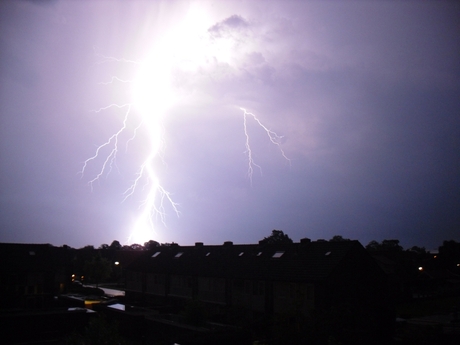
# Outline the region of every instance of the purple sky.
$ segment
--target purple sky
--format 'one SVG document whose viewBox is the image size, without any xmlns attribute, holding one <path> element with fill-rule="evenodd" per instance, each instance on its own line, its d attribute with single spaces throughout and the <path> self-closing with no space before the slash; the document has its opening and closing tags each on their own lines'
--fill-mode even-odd
<svg viewBox="0 0 460 345">
<path fill-rule="evenodd" d="M 154 119 L 156 115 L 142 113 L 134 86 L 140 75 L 171 83 L 164 89 L 154 82 L 144 91 L 155 106 L 163 102 L 164 147 L 162 159 L 155 160 L 154 171 L 179 208 L 178 218 L 170 204 L 165 204 L 165 225 L 156 217 L 150 238 L 162 242 L 221 244 L 228 239 L 237 243 L 254 243 L 279 228 L 296 241 L 303 237 L 330 239 L 334 234 L 361 241 L 364 245 L 373 240 L 398 238 L 404 247 L 418 245 L 433 249 L 450 239 L 460 241 L 460 6 L 452 2 L 313 2 L 275 1 L 162 1 L 0 1 L 0 242 L 35 242 L 78 247 L 113 242 L 128 243 L 147 191 L 141 187 L 123 203 L 123 193 L 132 183 L 150 147 L 151 133 L 144 123 L 126 149 L 126 143 L 142 119 Z M 122 126 L 126 110 L 114 108 L 93 112 L 112 103 L 132 105 L 132 120 L 119 139 L 119 152 L 110 175 L 107 170 L 92 187 L 87 183 L 99 173 L 108 151 L 90 163 L 84 175 L 79 174 L 88 158 Z M 257 116 L 263 125 L 283 137 L 278 141 L 290 164 L 253 118 L 247 117 L 247 129 L 253 160 L 260 166 L 249 179 L 243 107 Z"/>
</svg>

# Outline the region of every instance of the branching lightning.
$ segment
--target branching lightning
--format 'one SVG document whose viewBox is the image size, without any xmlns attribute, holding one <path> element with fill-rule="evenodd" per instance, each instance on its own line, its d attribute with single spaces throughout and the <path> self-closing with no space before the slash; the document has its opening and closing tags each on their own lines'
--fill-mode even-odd
<svg viewBox="0 0 460 345">
<path fill-rule="evenodd" d="M 118 151 L 118 141 L 120 135 L 126 128 L 126 126 L 130 112 L 131 107 L 130 104 L 120 105 L 112 104 L 108 106 L 95 111 L 97 113 L 112 107 L 121 108 L 128 108 L 124 118 L 122 127 L 114 134 L 104 143 L 97 147 L 95 154 L 91 157 L 85 161 L 82 169 L 80 173 L 83 176 L 88 165 L 92 161 L 98 158 L 102 149 L 106 147 L 111 147 L 111 151 L 107 156 L 102 165 L 101 169 L 97 175 L 92 179 L 88 182 L 91 187 L 91 191 L 93 191 L 93 183 L 97 181 L 105 173 L 109 174 L 112 170 L 114 164 L 116 164 L 116 158 Z"/>
<path fill-rule="evenodd" d="M 279 142 L 283 137 L 279 135 L 265 126 L 253 113 L 249 112 L 244 108 L 239 107 L 243 112 L 243 123 L 245 138 L 246 153 L 248 158 L 248 176 L 252 185 L 252 178 L 254 170 L 254 167 L 256 167 L 262 172 L 261 166 L 257 164 L 254 160 L 250 143 L 250 138 L 247 127 L 247 117 L 251 116 L 256 122 L 266 133 L 272 143 L 277 146 L 282 155 L 284 159 L 291 163 L 290 159 L 286 155 L 281 146 Z"/>
<path fill-rule="evenodd" d="M 123 194 L 123 202 L 139 190 L 143 191 L 146 196 L 139 206 L 141 212 L 134 225 L 128 240 L 140 242 L 150 239 L 154 228 L 154 220 L 159 218 L 165 226 L 166 210 L 167 203 L 175 214 L 179 216 L 178 204 L 174 202 L 170 194 L 160 183 L 155 169 L 156 161 L 163 161 L 162 155 L 164 148 L 164 130 L 162 121 L 165 109 L 165 105 L 160 102 L 161 95 L 150 95 L 144 88 L 156 90 L 165 85 L 157 85 L 163 80 L 152 79 L 152 85 L 146 85 L 142 78 L 136 81 L 127 81 L 112 75 L 111 81 L 99 83 L 103 85 L 109 85 L 117 82 L 133 84 L 133 89 L 143 89 L 140 98 L 138 94 L 135 102 L 121 104 L 111 104 L 93 111 L 99 113 L 114 108 L 124 112 L 123 122 L 120 128 L 102 144 L 97 147 L 93 156 L 85 160 L 81 172 L 82 178 L 91 163 L 96 164 L 96 160 L 101 158 L 103 149 L 109 149 L 109 153 L 104 157 L 100 170 L 88 183 L 92 190 L 95 182 L 100 180 L 104 176 L 108 176 L 116 165 L 117 155 L 119 154 L 121 137 L 128 130 L 128 123 L 133 121 L 133 108 L 137 108 L 136 115 L 140 115 L 139 121 L 125 145 L 127 152 L 130 142 L 136 139 L 141 128 L 147 131 L 148 144 L 146 148 L 148 153 L 144 158 L 132 183 Z M 110 58 L 104 57 L 104 61 L 133 62 L 129 60 Z M 154 105 L 150 102 L 159 102 Z"/>
<path fill-rule="evenodd" d="M 99 113 L 111 110 L 123 112 L 123 120 L 120 128 L 103 143 L 97 147 L 94 154 L 84 162 L 80 173 L 82 177 L 89 172 L 89 166 L 98 164 L 102 161 L 100 168 L 88 182 L 92 190 L 95 183 L 111 173 L 117 167 L 117 157 L 124 139 L 126 152 L 130 143 L 141 136 L 140 131 L 145 131 L 145 138 L 149 141 L 145 143 L 146 153 L 142 159 L 134 179 L 122 195 L 123 203 L 137 192 L 146 194 L 140 205 L 140 214 L 133 224 L 128 242 L 142 243 L 152 238 L 156 221 L 161 221 L 166 227 L 166 219 L 169 210 L 179 216 L 179 206 L 173 199 L 171 194 L 160 183 L 157 164 L 163 161 L 165 142 L 164 118 L 170 106 L 176 102 L 179 96 L 172 86 L 171 75 L 173 70 L 185 62 L 187 66 L 195 66 L 198 71 L 201 62 L 209 56 L 230 60 L 231 49 L 221 49 L 214 40 L 211 47 L 194 38 L 196 33 L 189 31 L 195 24 L 197 29 L 202 21 L 199 16 L 200 12 L 196 12 L 198 17 L 185 23 L 183 28 L 171 33 L 161 41 L 157 42 L 156 47 L 143 62 L 104 56 L 96 53 L 100 59 L 97 64 L 109 63 L 134 64 L 138 70 L 133 80 L 126 80 L 113 74 L 108 81 L 98 83 L 107 86 L 117 83 L 125 84 L 129 90 L 130 101 L 111 104 L 93 111 Z M 243 126 L 245 138 L 245 145 L 248 162 L 248 176 L 252 184 L 254 168 L 258 168 L 262 172 L 262 167 L 255 162 L 250 143 L 250 136 L 248 128 L 248 118 L 252 118 L 258 126 L 264 130 L 272 144 L 276 145 L 284 159 L 291 163 L 280 145 L 282 137 L 263 124 L 257 116 L 243 108 L 239 108 L 243 113 Z"/>
</svg>

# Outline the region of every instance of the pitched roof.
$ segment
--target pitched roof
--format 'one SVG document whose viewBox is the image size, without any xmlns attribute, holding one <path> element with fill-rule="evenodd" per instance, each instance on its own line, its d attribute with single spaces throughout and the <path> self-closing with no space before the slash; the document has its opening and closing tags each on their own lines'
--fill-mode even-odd
<svg viewBox="0 0 460 345">
<path fill-rule="evenodd" d="M 64 267 L 66 259 L 66 249 L 61 247 L 55 247 L 49 244 L 27 244 L 5 243 L 0 243 L 0 261 L 3 263 L 0 271 L 17 273 L 24 272 L 53 271 Z"/>
<path fill-rule="evenodd" d="M 207 245 L 158 247 L 146 253 L 126 268 L 130 270 L 163 274 L 172 274 L 196 276 L 221 277 L 237 277 L 243 279 L 260 279 L 309 281 L 323 279 L 330 275 L 348 253 L 354 250 L 365 250 L 358 241 L 331 242 L 323 241 L 316 242 L 266 245 L 250 244 L 234 245 L 230 242 L 220 246 L 216 245 Z"/>
</svg>

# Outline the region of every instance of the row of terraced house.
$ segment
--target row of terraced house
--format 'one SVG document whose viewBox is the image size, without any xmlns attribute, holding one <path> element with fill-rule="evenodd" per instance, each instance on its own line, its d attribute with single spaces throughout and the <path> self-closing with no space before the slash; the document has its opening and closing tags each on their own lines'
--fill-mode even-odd
<svg viewBox="0 0 460 345">
<path fill-rule="evenodd" d="M 191 301 L 199 301 L 207 310 L 209 315 L 223 319 L 229 310 L 243 310 L 253 319 L 269 316 L 275 318 L 287 317 L 294 323 L 300 318 L 304 320 L 322 314 L 333 319 L 333 315 L 346 318 L 345 325 L 355 331 L 375 333 L 387 328 L 391 321 L 385 274 L 375 261 L 358 241 L 329 242 L 304 239 L 299 243 L 257 244 L 248 244 L 238 245 L 228 241 L 221 245 L 205 245 L 199 242 L 192 246 L 183 246 L 175 245 L 158 247 L 151 250 L 125 268 L 126 278 L 126 297 L 128 301 L 134 301 L 159 306 L 174 306 L 179 309 Z"/>
</svg>

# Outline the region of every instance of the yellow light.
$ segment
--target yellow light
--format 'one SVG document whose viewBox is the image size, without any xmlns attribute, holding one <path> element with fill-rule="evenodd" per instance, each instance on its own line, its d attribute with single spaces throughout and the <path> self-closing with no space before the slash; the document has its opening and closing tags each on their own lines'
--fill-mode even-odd
<svg viewBox="0 0 460 345">
<path fill-rule="evenodd" d="M 419 267 L 418 269 L 419 271 L 423 271 L 423 267 Z"/>
</svg>

